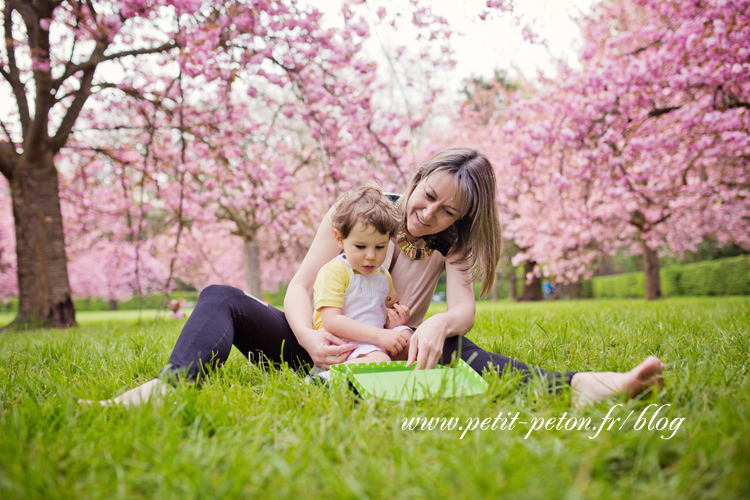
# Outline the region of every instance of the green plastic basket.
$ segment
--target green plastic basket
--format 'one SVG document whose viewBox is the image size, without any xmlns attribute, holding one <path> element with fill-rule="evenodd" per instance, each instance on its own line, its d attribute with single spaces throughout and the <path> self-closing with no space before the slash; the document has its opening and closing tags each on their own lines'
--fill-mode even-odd
<svg viewBox="0 0 750 500">
<path fill-rule="evenodd" d="M 415 364 L 407 367 L 405 361 L 358 364 L 346 364 L 334 365 L 330 370 L 332 384 L 339 386 L 348 385 L 353 386 L 362 398 L 373 397 L 386 400 L 396 401 L 419 400 L 431 397 L 460 397 L 481 394 L 487 391 L 488 383 L 463 360 L 459 360 L 455 365 L 448 366 L 438 365 L 435 369 L 425 370 L 415 370 Z"/>
</svg>

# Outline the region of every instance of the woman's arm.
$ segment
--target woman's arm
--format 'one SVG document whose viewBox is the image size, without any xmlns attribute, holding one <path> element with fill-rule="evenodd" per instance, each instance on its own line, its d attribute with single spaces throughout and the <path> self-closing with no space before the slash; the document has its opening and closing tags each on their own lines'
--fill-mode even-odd
<svg viewBox="0 0 750 500">
<path fill-rule="evenodd" d="M 329 261 L 340 253 L 340 249 L 336 243 L 331 222 L 332 208 L 326 215 L 319 227 L 313 242 L 298 270 L 290 282 L 285 296 L 284 307 L 286 318 L 299 343 L 310 355 L 315 365 L 324 369 L 329 369 L 331 365 L 344 361 L 350 352 L 356 348 L 356 344 L 350 344 L 332 334 L 312 328 L 312 310 L 311 305 L 313 293 L 313 287 L 318 271 Z"/>
<path fill-rule="evenodd" d="M 389 355 L 394 356 L 401 352 L 407 345 L 411 332 L 407 333 L 402 330 L 394 330 L 378 328 L 374 326 L 362 323 L 344 315 L 342 309 L 334 307 L 325 307 L 321 309 L 321 322 L 326 331 L 343 338 L 377 345 L 386 350 Z"/>
<path fill-rule="evenodd" d="M 464 263 L 448 258 L 445 265 L 446 275 L 447 311 L 430 317 L 419 326 L 412 337 L 410 342 L 407 366 L 416 361 L 418 369 L 435 367 L 441 356 L 445 339 L 457 335 L 463 335 L 469 332 L 474 324 L 476 309 L 473 287 L 469 270 L 462 271 Z"/>
</svg>

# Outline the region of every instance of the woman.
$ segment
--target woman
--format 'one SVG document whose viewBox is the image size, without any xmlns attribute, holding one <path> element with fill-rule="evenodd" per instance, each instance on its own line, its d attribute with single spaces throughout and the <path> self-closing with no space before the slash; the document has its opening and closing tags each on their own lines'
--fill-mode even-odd
<svg viewBox="0 0 750 500">
<path fill-rule="evenodd" d="M 482 294 L 486 295 L 492 286 L 501 246 L 499 219 L 495 202 L 496 183 L 493 169 L 487 157 L 473 148 L 453 148 L 438 153 L 420 166 L 406 192 L 397 203 L 397 210 L 402 218 L 402 232 L 391 241 L 386 262 L 399 298 L 412 312 L 408 325 L 415 329 L 409 343 L 407 356 L 409 364 L 416 362 L 418 368 L 433 368 L 441 359 L 447 362 L 458 355 L 480 373 L 485 369 L 521 372 L 525 378 L 534 375 L 547 380 L 551 387 L 566 382 L 574 389 L 574 405 L 592 403 L 618 393 L 635 395 L 649 385 L 660 382 L 664 365 L 656 357 L 650 357 L 627 373 L 560 373 L 543 370 L 500 355 L 484 351 L 463 336 L 473 328 L 475 312 L 473 281 L 483 279 Z M 313 284 L 319 269 L 341 251 L 335 241 L 330 210 L 320 225 L 311 247 L 289 285 L 284 304 L 285 314 L 236 288 L 212 285 L 203 290 L 190 319 L 186 323 L 163 373 L 193 380 L 209 368 L 220 366 L 227 358 L 233 345 L 250 358 L 288 362 L 294 369 L 313 364 L 323 369 L 342 362 L 356 346 L 324 331 L 313 329 L 311 304 Z M 116 398 L 101 403 L 137 404 L 165 391 L 167 386 L 161 379 L 155 379 Z M 447 311 L 423 320 L 441 272 L 446 272 Z"/>
</svg>

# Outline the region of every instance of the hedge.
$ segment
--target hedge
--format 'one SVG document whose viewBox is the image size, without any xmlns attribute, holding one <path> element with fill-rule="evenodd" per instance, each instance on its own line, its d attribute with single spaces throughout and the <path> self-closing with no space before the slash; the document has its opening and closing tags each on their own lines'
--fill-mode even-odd
<svg viewBox="0 0 750 500">
<path fill-rule="evenodd" d="M 151 294 L 140 298 L 135 297 L 127 301 L 117 301 L 117 307 L 119 310 L 159 309 L 163 301 L 163 294 Z M 92 298 L 75 298 L 74 301 L 76 311 L 105 311 L 110 309 L 109 301 L 99 298 L 90 297 Z M 186 300 L 188 308 L 194 306 L 198 298 L 199 291 L 174 291 L 169 294 L 169 300 L 183 298 Z M 276 307 L 283 307 L 283 301 L 286 290 L 285 286 L 274 292 L 264 292 L 263 298 L 272 305 Z M 14 313 L 18 311 L 18 297 L 12 297 L 5 300 L 0 300 L 0 313 Z"/>
<path fill-rule="evenodd" d="M 118 301 L 117 306 L 118 310 L 157 309 L 161 306 L 163 299 L 163 294 L 151 294 L 140 298 L 135 297 L 127 301 Z M 109 301 L 99 298 L 92 298 L 75 298 L 74 301 L 76 311 L 105 311 L 110 309 Z M 194 305 L 197 300 L 199 292 L 195 291 L 176 291 L 170 293 L 170 299 L 185 298 L 187 302 Z M 6 302 L 0 300 L 0 312 L 18 312 L 18 297 L 12 297 Z"/>
<path fill-rule="evenodd" d="M 660 270 L 662 296 L 693 296 L 746 295 L 750 294 L 750 255 L 734 257 L 683 265 L 671 266 Z M 635 272 L 609 276 L 597 277 L 582 283 L 581 297 L 608 298 L 641 298 L 645 296 L 645 275 L 641 272 Z M 164 297 L 160 293 L 118 303 L 118 310 L 157 309 L 161 304 Z M 109 309 L 109 302 L 99 298 L 75 299 L 76 311 L 100 311 Z M 283 299 L 286 289 L 283 287 L 275 293 L 264 292 L 264 299 L 273 305 L 279 307 L 283 305 Z M 179 291 L 170 293 L 170 299 L 184 298 L 193 306 L 198 298 L 198 291 Z M 0 301 L 0 312 L 16 312 L 18 308 L 18 299 L 14 297 L 7 302 Z M 508 281 L 504 279 L 499 282 L 498 293 L 500 299 L 508 296 Z M 436 292 L 445 291 L 444 276 L 438 284 Z M 480 282 L 474 282 L 475 296 L 479 297 Z M 519 278 L 517 285 L 519 289 L 523 279 Z"/>
<path fill-rule="evenodd" d="M 750 294 L 750 255 L 707 261 L 691 264 L 671 266 L 660 270 L 662 296 L 706 296 L 729 295 L 745 295 Z M 592 278 L 593 297 L 598 298 L 621 298 L 634 297 L 641 298 L 645 296 L 645 276 L 642 272 Z"/>
<path fill-rule="evenodd" d="M 591 282 L 592 288 L 592 296 L 595 298 L 614 298 L 645 297 L 645 274 L 641 272 L 617 274 L 616 275 L 592 278 Z"/>
<path fill-rule="evenodd" d="M 118 301 L 117 306 L 118 310 L 158 309 L 162 305 L 164 297 L 163 294 L 152 294 L 140 297 L 134 297 L 127 301 Z M 98 311 L 109 310 L 110 306 L 109 301 L 99 298 L 78 298 L 74 300 L 76 311 Z M 170 299 L 184 298 L 189 303 L 195 304 L 199 293 L 196 291 L 176 291 L 169 294 Z"/>
</svg>

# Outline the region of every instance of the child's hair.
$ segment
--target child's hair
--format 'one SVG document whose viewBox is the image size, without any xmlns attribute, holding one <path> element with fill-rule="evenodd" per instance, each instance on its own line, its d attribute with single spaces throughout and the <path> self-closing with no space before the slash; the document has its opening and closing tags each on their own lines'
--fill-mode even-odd
<svg viewBox="0 0 750 500">
<path fill-rule="evenodd" d="M 388 197 L 384 195 L 376 182 L 369 181 L 352 190 L 347 191 L 336 204 L 332 220 L 333 227 L 339 234 L 342 239 L 346 239 L 355 225 L 359 222 L 374 225 L 379 233 L 391 236 L 396 233 L 400 227 L 394 205 Z"/>
</svg>

